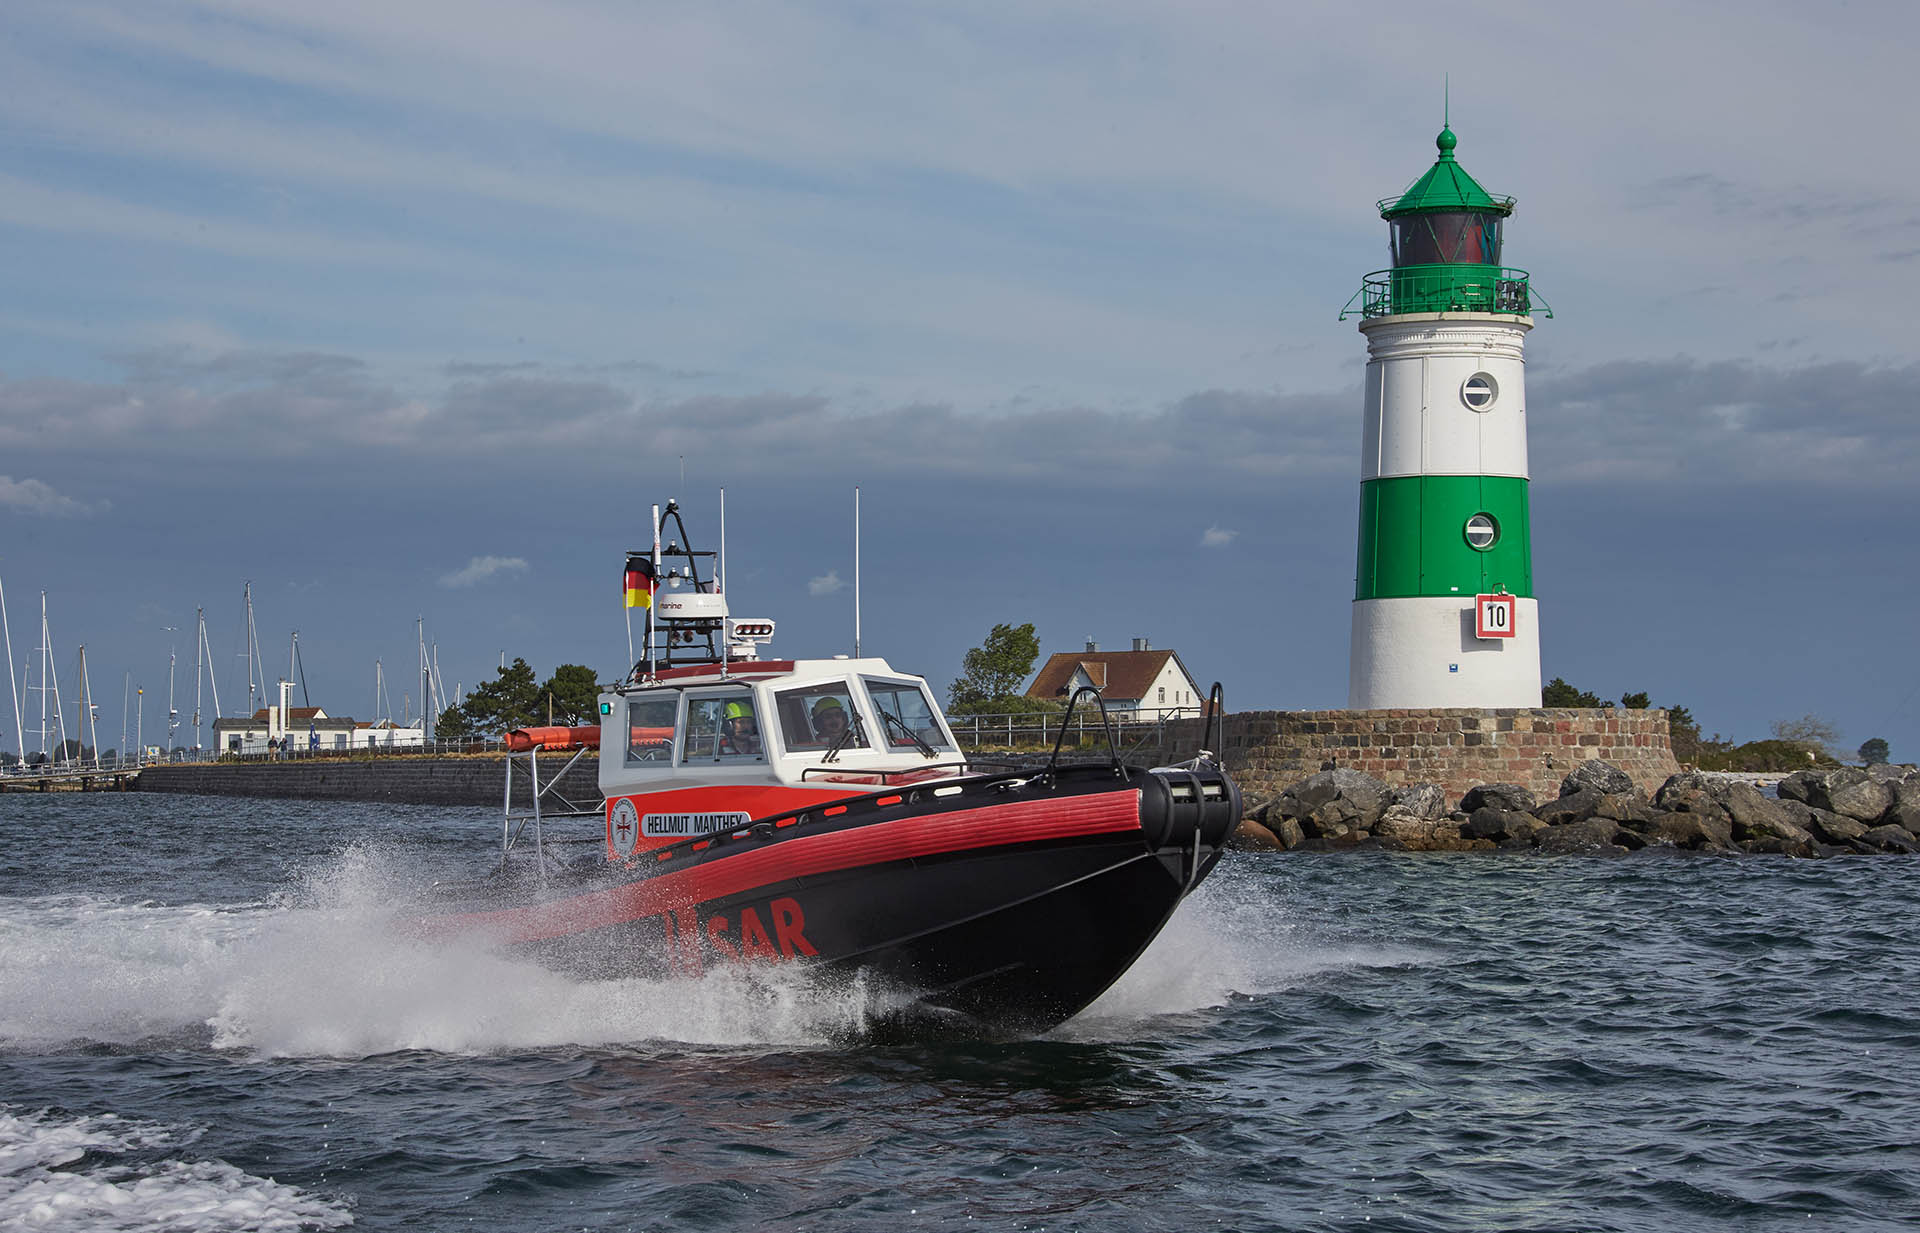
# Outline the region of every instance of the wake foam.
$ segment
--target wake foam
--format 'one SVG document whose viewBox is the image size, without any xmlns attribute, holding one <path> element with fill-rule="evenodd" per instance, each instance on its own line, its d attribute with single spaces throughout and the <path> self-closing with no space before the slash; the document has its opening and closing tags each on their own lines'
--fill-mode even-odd
<svg viewBox="0 0 1920 1233">
<path fill-rule="evenodd" d="M 179 1150 L 196 1136 L 112 1115 L 63 1118 L 46 1111 L 21 1113 L 0 1105 L 0 1228 L 103 1231 L 169 1229 L 207 1233 L 341 1228 L 354 1222 L 350 1209 L 265 1178 L 250 1175 L 222 1161 L 179 1159 Z"/>
<path fill-rule="evenodd" d="M 272 901 L 242 905 L 170 905 L 72 896 L 0 900 L 0 1049 L 88 1044 L 207 1047 L 259 1056 L 364 1057 L 405 1050 L 468 1053 L 661 1042 L 720 1047 L 837 1045 L 863 1037 L 867 1026 L 895 1012 L 897 993 L 857 979 L 829 984 L 788 966 L 718 967 L 699 978 L 578 980 L 488 949 L 483 940 L 423 940 L 404 927 L 420 912 L 412 891 L 421 881 L 400 854 L 356 846 L 316 866 Z M 1317 938 L 1288 914 L 1270 883 L 1228 866 L 1191 897 L 1131 971 L 1063 1032 L 1078 1038 L 1125 1036 L 1142 1018 L 1198 1011 L 1285 989 L 1326 970 L 1431 963 L 1437 956 L 1414 948 Z"/>
<path fill-rule="evenodd" d="M 716 1046 L 825 1044 L 855 1036 L 869 1011 L 884 1010 L 884 994 L 857 981 L 825 986 L 784 968 L 715 969 L 700 979 L 579 981 L 487 949 L 483 941 L 428 941 L 405 928 L 418 912 L 404 863 L 375 848 L 353 848 L 318 866 L 274 902 L 239 906 L 171 905 L 69 896 L 0 900 L 0 1049 L 96 1042 L 128 1046 L 157 1039 L 263 1056 L 363 1057 L 404 1050 L 468 1053 L 661 1041 Z"/>
<path fill-rule="evenodd" d="M 1288 990 L 1323 975 L 1351 969 L 1428 966 L 1446 959 L 1440 950 L 1400 944 L 1332 938 L 1293 917 L 1270 885 L 1230 864 L 1219 869 L 1182 904 L 1164 930 L 1125 974 L 1083 1013 L 1060 1029 L 1060 1034 L 1076 1039 L 1105 1041 L 1131 1038 L 1129 1028 L 1150 1017 L 1194 1012 L 1225 1006 L 1237 997 L 1256 997 Z"/>
</svg>

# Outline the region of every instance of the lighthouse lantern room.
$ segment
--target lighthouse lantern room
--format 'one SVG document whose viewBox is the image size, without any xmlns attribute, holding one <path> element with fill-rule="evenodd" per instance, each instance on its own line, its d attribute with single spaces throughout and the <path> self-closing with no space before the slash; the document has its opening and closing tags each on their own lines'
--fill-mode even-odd
<svg viewBox="0 0 1920 1233">
<path fill-rule="evenodd" d="M 1537 304 L 1526 272 L 1501 265 L 1504 224 L 1514 210 L 1514 199 L 1489 195 L 1455 160 L 1456 138 L 1449 126 L 1439 134 L 1437 162 L 1406 193 L 1377 203 L 1389 227 L 1392 267 L 1367 275 L 1341 319 L 1357 314 L 1369 347 L 1363 413 L 1360 517 L 1351 639 L 1349 706 L 1358 709 L 1453 707 L 1538 707 L 1541 700 L 1538 610 L 1531 568 L 1523 344 Z M 1488 612 L 1503 614 L 1508 623 L 1496 632 L 1487 625 Z"/>
</svg>

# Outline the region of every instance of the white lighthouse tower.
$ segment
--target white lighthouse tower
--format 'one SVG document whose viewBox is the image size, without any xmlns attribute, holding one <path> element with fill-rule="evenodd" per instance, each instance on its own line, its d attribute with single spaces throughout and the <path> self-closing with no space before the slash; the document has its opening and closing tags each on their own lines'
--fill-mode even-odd
<svg viewBox="0 0 1920 1233">
<path fill-rule="evenodd" d="M 1390 227 L 1392 268 L 1368 275 L 1345 316 L 1357 310 L 1369 350 L 1362 421 L 1361 507 L 1350 651 L 1349 708 L 1539 707 L 1541 698 L 1538 610 L 1531 570 L 1523 345 L 1534 304 L 1526 272 L 1501 267 L 1502 226 L 1515 207 L 1512 197 L 1491 197 L 1455 160 L 1455 133 L 1443 127 L 1436 164 L 1405 193 L 1377 204 Z"/>
</svg>

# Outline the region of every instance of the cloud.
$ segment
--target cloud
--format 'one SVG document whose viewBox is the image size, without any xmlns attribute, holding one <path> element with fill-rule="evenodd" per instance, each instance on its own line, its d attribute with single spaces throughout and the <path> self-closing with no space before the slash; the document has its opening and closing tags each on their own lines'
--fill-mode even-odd
<svg viewBox="0 0 1920 1233">
<path fill-rule="evenodd" d="M 1229 545 L 1239 534 L 1238 530 L 1226 529 L 1215 525 L 1209 527 L 1202 535 L 1200 539 L 1200 546 L 1211 548 L 1223 548 Z"/>
<path fill-rule="evenodd" d="M 472 586 L 500 574 L 524 572 L 529 569 L 528 561 L 515 557 L 498 557 L 489 555 L 472 558 L 466 567 L 440 577 L 439 584 L 444 587 L 455 588 Z"/>
<path fill-rule="evenodd" d="M 96 503 L 82 502 L 59 493 L 51 485 L 34 478 L 24 478 L 16 481 L 9 475 L 0 475 L 0 506 L 31 514 L 59 517 L 87 515 L 110 509 L 110 502 L 103 500 Z"/>
<path fill-rule="evenodd" d="M 809 595 L 817 597 L 832 594 L 847 588 L 847 582 L 841 579 L 836 570 L 830 570 L 827 574 L 811 578 L 807 584 Z"/>
</svg>

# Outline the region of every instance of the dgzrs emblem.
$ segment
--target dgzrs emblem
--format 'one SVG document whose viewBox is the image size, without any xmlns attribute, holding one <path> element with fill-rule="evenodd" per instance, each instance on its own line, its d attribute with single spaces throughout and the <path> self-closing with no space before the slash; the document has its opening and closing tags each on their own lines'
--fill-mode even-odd
<svg viewBox="0 0 1920 1233">
<path fill-rule="evenodd" d="M 621 798 L 615 801 L 609 814 L 608 827 L 609 846 L 616 858 L 631 856 L 636 850 L 640 836 L 640 824 L 636 809 L 629 798 Z"/>
</svg>

